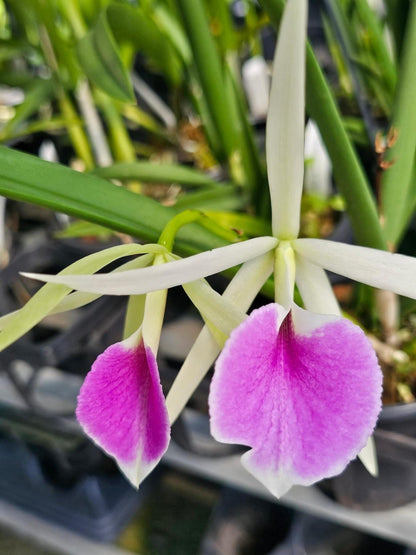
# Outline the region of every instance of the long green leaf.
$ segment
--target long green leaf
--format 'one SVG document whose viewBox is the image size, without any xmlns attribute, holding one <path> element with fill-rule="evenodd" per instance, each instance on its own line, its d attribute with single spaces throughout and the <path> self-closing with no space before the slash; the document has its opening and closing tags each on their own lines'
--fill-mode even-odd
<svg viewBox="0 0 416 555">
<path fill-rule="evenodd" d="M 141 53 L 146 55 L 153 64 L 164 73 L 164 74 L 172 83 L 177 84 L 181 81 L 182 67 L 178 54 L 170 39 L 161 31 L 151 17 L 139 6 L 134 6 L 113 2 L 108 6 L 107 11 L 108 22 L 117 42 L 130 42 Z"/>
<path fill-rule="evenodd" d="M 416 112 L 415 108 L 416 88 L 416 73 L 414 67 L 416 56 L 416 4 L 414 1 L 409 12 L 408 25 L 405 36 L 397 91 L 393 111 L 392 127 L 397 133 L 397 141 L 389 150 L 386 157 L 393 165 L 384 172 L 382 180 L 382 208 L 385 221 L 384 233 L 387 241 L 396 245 L 408 223 L 408 205 L 414 205 L 415 188 L 414 184 L 416 145 Z"/>
<path fill-rule="evenodd" d="M 197 186 L 208 186 L 219 185 L 217 182 L 205 174 L 196 170 L 178 164 L 160 163 L 161 164 L 145 161 L 138 161 L 130 163 L 120 163 L 107 167 L 97 168 L 91 173 L 108 179 L 131 180 L 135 179 L 155 183 L 177 183 L 182 185 Z"/>
<path fill-rule="evenodd" d="M 34 203 L 84 219 L 115 230 L 123 232 L 148 241 L 156 242 L 161 232 L 170 219 L 175 215 L 176 211 L 171 208 L 163 206 L 152 199 L 129 191 L 98 177 L 80 173 L 58 164 L 49 163 L 32 156 L 0 146 L 0 194 L 13 199 Z M 195 223 L 180 231 L 176 245 L 180 253 L 189 254 L 224 245 L 224 241 Z"/>
<path fill-rule="evenodd" d="M 214 188 L 206 189 L 202 191 L 193 192 L 179 197 L 176 202 L 175 207 L 181 210 L 187 209 L 206 210 L 221 210 L 225 211 L 236 210 L 240 210 L 247 205 L 247 200 L 246 195 L 242 194 L 241 189 L 231 185 L 218 185 Z"/>
<path fill-rule="evenodd" d="M 79 41 L 76 48 L 79 61 L 81 66 L 91 81 L 108 94 L 114 98 L 124 101 L 131 102 L 135 101 L 131 83 L 123 64 L 115 41 L 108 23 L 106 11 L 102 11 L 94 27 L 90 30 L 88 34 Z"/>
</svg>

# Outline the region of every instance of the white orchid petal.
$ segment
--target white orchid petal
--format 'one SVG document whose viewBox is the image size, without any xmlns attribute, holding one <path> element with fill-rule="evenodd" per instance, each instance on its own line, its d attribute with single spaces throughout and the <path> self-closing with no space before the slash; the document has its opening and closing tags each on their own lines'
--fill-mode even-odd
<svg viewBox="0 0 416 555">
<path fill-rule="evenodd" d="M 328 278 L 324 270 L 320 267 L 313 264 L 298 254 L 296 256 L 296 282 L 306 308 L 308 310 L 315 313 L 341 315 L 341 311 Z M 377 462 L 377 457 L 373 438 L 370 437 L 366 445 L 358 455 L 365 467 L 371 475 L 376 476 L 378 467 Z"/>
<path fill-rule="evenodd" d="M 204 326 L 184 362 L 167 396 L 166 401 L 170 422 L 174 422 L 214 362 L 221 349 L 207 327 Z M 234 277 L 223 294 L 223 297 L 239 307 L 243 312 L 247 311 L 261 287 L 273 271 L 273 253 L 270 252 L 244 264 Z"/>
<path fill-rule="evenodd" d="M 102 296 L 99 294 L 89 293 L 77 291 L 66 296 L 49 314 L 55 314 L 64 312 L 78 308 L 90 303 Z M 146 254 L 129 261 L 119 266 L 119 267 L 112 271 L 112 273 L 116 273 L 126 271 L 126 270 L 142 268 L 147 266 L 152 262 L 154 255 L 150 254 Z M 1 318 L 0 323 L 1 325 Z"/>
<path fill-rule="evenodd" d="M 296 255 L 296 282 L 306 309 L 312 312 L 323 314 L 328 314 L 341 315 L 340 309 L 332 288 L 325 271 L 320 267 L 313 264 L 301 256 Z"/>
<path fill-rule="evenodd" d="M 80 308 L 92 302 L 100 297 L 100 294 L 88 293 L 77 291 L 66 295 L 49 313 L 50 315 L 57 314 Z M 149 265 L 155 256 L 151 254 L 146 254 L 121 265 L 112 272 L 114 273 L 136 268 L 142 268 Z M 1 317 L 0 318 L 0 330 L 4 329 L 22 309 L 11 312 Z"/>
<path fill-rule="evenodd" d="M 221 350 L 221 348 L 209 330 L 208 326 L 204 326 L 188 354 L 166 398 L 166 405 L 170 423 L 173 424 L 200 383 L 214 362 Z"/>
<path fill-rule="evenodd" d="M 343 275 L 349 278 L 377 288 L 384 289 L 412 298 L 416 298 L 416 258 L 398 254 L 394 254 L 383 251 L 325 240 L 315 239 L 298 239 L 292 242 L 296 252 L 313 263 L 333 272 Z"/>
<path fill-rule="evenodd" d="M 137 270 L 131 270 L 115 275 L 108 274 L 90 275 L 54 275 L 27 273 L 22 273 L 27 277 L 47 282 L 64 284 L 76 290 L 112 295 L 126 295 L 141 294 L 172 287 L 211 275 L 240 264 L 268 252 L 276 247 L 278 241 L 273 237 L 260 237 L 208 251 L 183 259 L 174 261 L 164 264 Z"/>
<path fill-rule="evenodd" d="M 300 202 L 302 190 L 304 166 L 303 154 L 304 148 L 305 71 L 305 46 L 307 11 L 307 4 L 305 0 L 290 0 L 286 6 L 280 27 L 277 47 L 274 61 L 272 83 L 266 131 L 266 148 L 268 175 L 272 206 L 272 219 L 273 235 L 283 239 L 290 239 L 298 236 L 300 215 Z"/>
<path fill-rule="evenodd" d="M 142 329 L 143 341 L 149 347 L 153 353 L 157 353 L 159 345 L 161 332 L 164 318 L 167 295 L 167 289 L 154 291 L 146 295 L 144 310 Z"/>
<path fill-rule="evenodd" d="M 202 279 L 182 285 L 185 291 L 204 319 L 210 322 L 224 334 L 229 335 L 233 329 L 242 323 L 246 317 L 245 313 L 231 301 L 224 297 L 213 289 L 211 287 L 206 280 Z"/>
<path fill-rule="evenodd" d="M 378 463 L 375 442 L 373 436 L 370 436 L 367 441 L 365 446 L 358 455 L 358 457 L 367 470 L 372 476 L 377 477 L 378 475 Z"/>
<path fill-rule="evenodd" d="M 59 304 L 70 292 L 68 288 L 58 283 L 58 285 L 47 284 L 39 289 L 22 308 L 6 318 L 1 323 L 3 330 L 0 336 L 0 350 L 4 349 L 11 344 L 37 324 Z M 121 258 L 128 256 L 154 254 L 163 254 L 168 252 L 165 247 L 155 244 L 143 245 L 130 244 L 114 246 L 89 255 L 73 263 L 58 274 L 57 279 L 65 275 L 94 273 L 111 263 Z"/>
</svg>

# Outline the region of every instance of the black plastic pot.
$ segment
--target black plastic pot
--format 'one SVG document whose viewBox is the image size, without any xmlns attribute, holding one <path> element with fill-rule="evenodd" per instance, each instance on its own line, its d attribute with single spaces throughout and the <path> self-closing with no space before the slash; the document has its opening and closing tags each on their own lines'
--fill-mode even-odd
<svg viewBox="0 0 416 555">
<path fill-rule="evenodd" d="M 373 511 L 391 509 L 408 503 L 416 499 L 416 403 L 387 406 L 382 410 L 374 436 L 377 450 L 379 469 L 379 474 L 377 478 L 371 476 L 359 460 L 353 461 L 342 474 L 322 484 L 324 491 L 329 492 L 341 503 L 346 506 L 357 509 Z"/>
<path fill-rule="evenodd" d="M 364 555 L 372 554 L 383 555 L 415 555 L 414 551 L 401 545 L 354 530 L 338 524 L 326 521 L 304 513 L 296 513 L 288 539 L 267 555 L 339 555 L 343 554 Z"/>
</svg>

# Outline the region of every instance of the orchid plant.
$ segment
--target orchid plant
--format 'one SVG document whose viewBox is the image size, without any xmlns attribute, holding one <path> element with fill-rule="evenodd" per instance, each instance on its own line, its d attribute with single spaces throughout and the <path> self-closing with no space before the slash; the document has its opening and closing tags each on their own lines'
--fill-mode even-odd
<svg viewBox="0 0 416 555">
<path fill-rule="evenodd" d="M 80 391 L 76 416 L 87 434 L 115 460 L 136 488 L 163 457 L 169 445 L 170 427 L 217 358 L 209 398 L 212 435 L 220 442 L 242 444 L 251 448 L 242 456 L 242 464 L 276 496 L 284 495 L 294 484 L 307 485 L 339 473 L 358 454 L 371 473 L 378 472 L 371 437 L 381 406 L 382 376 L 375 353 L 361 328 L 342 316 L 324 269 L 375 287 L 416 299 L 416 260 L 402 255 L 324 240 L 298 238 L 304 165 L 305 51 L 307 0 L 288 0 L 282 19 L 274 64 L 266 138 L 267 167 L 272 209 L 272 234 L 214 249 L 181 259 L 172 252 L 176 230 L 188 221 L 179 215 L 175 225 L 168 224 L 157 245 L 123 245 L 85 258 L 57 275 L 23 274 L 48 283 L 20 311 L 2 318 L 1 348 L 8 345 L 43 317 L 40 311 L 61 311 L 80 306 L 102 295 L 129 295 L 130 301 L 125 339 L 111 346 L 97 358 Z M 165 400 L 162 390 L 156 360 L 168 288 L 181 284 L 205 320 L 205 325 L 190 351 Z M 203 278 L 242 264 L 222 296 L 212 289 Z M 256 295 L 273 272 L 275 285 L 274 302 L 246 314 Z M 110 274 L 92 275 L 110 261 L 129 255 L 141 255 Z M 295 283 L 303 300 L 303 309 L 294 302 Z"/>
</svg>

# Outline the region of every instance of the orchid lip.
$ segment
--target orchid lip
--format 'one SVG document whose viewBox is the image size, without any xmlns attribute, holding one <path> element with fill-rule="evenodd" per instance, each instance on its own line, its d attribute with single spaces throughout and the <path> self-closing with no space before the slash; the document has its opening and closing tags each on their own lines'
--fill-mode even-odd
<svg viewBox="0 0 416 555">
<path fill-rule="evenodd" d="M 293 484 L 309 485 L 323 478 L 338 474 L 363 448 L 375 425 L 381 406 L 381 387 L 382 375 L 372 347 L 362 331 L 349 321 L 338 316 L 314 314 L 292 305 L 290 312 L 276 304 L 269 304 L 254 311 L 231 335 L 217 362 L 209 398 L 212 434 L 218 441 L 248 445 L 252 449 L 242 457 L 242 464 L 276 496 L 282 496 Z"/>
<path fill-rule="evenodd" d="M 139 333 L 134 341 L 116 343 L 107 348 L 97 359 L 85 380 L 78 397 L 77 418 L 88 435 L 109 454 L 115 458 L 120 468 L 135 487 L 138 485 L 160 460 L 168 446 L 170 432 L 167 412 L 158 374 L 155 356 L 140 338 Z"/>
</svg>

